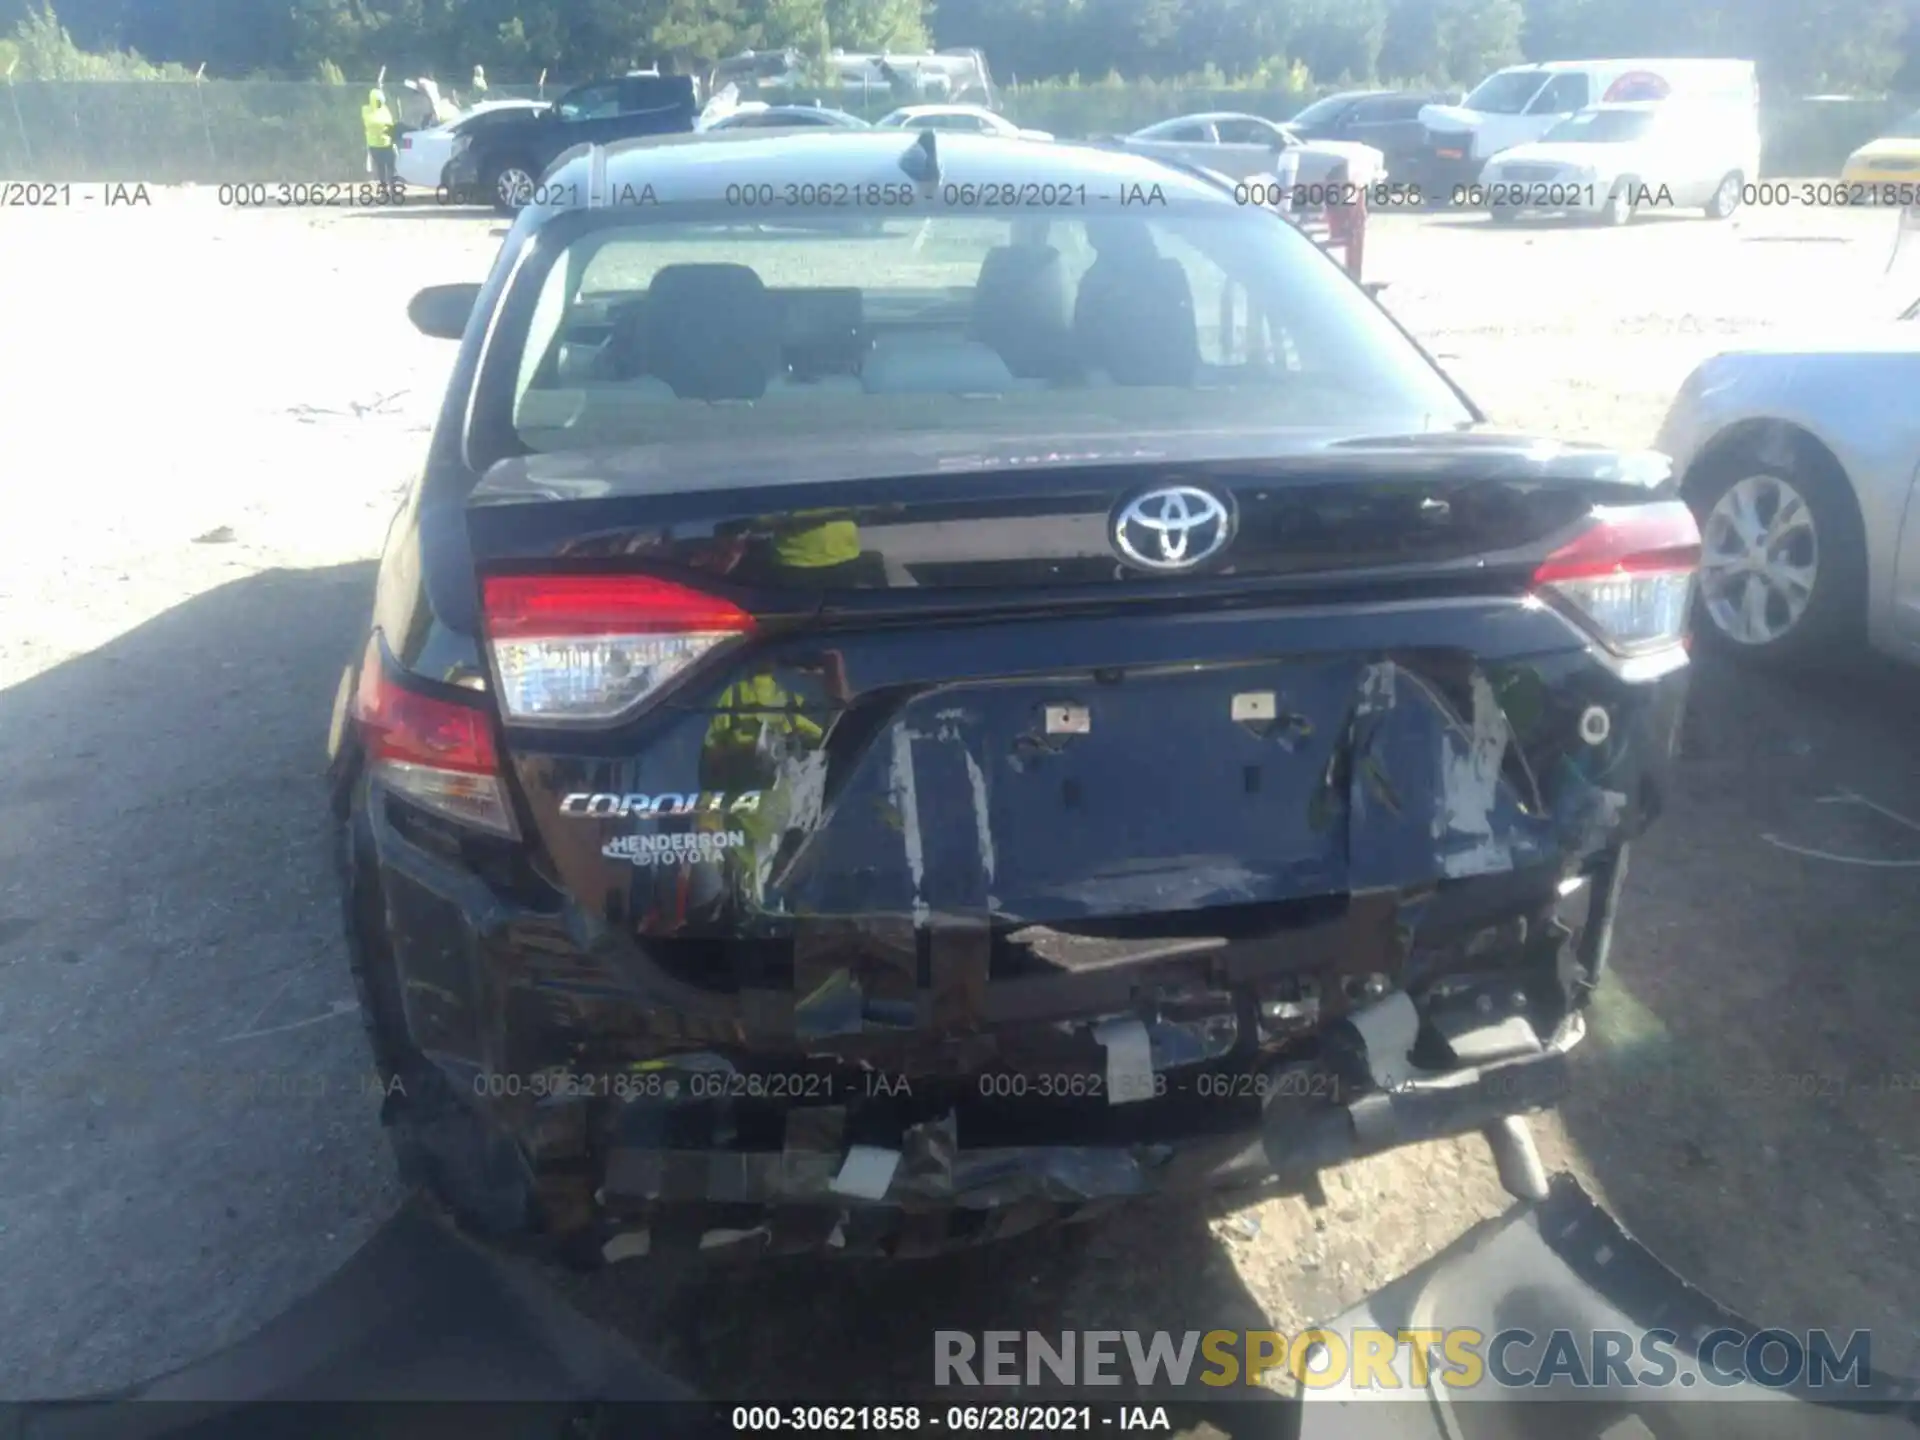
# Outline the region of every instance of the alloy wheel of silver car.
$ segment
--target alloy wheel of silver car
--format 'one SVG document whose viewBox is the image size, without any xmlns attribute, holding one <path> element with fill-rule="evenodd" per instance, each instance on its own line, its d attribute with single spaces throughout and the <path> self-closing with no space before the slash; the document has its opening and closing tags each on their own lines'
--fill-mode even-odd
<svg viewBox="0 0 1920 1440">
<path fill-rule="evenodd" d="M 1784 478 L 1762 472 L 1737 480 L 1715 501 L 1703 527 L 1700 584 L 1705 608 L 1714 625 L 1730 640 L 1747 646 L 1765 646 L 1781 640 L 1800 623 L 1813 596 L 1819 568 L 1819 538 L 1807 499 Z"/>
<path fill-rule="evenodd" d="M 1720 182 L 1707 208 L 1707 213 L 1714 218 L 1727 218 L 1738 208 L 1743 192 L 1743 180 L 1738 173 L 1730 173 Z"/>
<path fill-rule="evenodd" d="M 496 183 L 496 195 L 500 204 L 513 209 L 521 208 L 529 202 L 535 188 L 535 180 L 526 170 L 510 165 L 499 173 Z"/>
</svg>

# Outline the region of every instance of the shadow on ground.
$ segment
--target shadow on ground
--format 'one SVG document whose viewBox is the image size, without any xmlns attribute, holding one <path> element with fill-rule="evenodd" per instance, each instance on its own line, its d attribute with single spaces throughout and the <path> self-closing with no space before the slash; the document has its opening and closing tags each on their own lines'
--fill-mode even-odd
<svg viewBox="0 0 1920 1440">
<path fill-rule="evenodd" d="M 248 1332 L 332 1272 L 388 1214 L 397 1198 L 365 1079 L 369 1063 L 343 954 L 323 822 L 322 746 L 335 683 L 369 607 L 371 564 L 257 574 L 203 593 L 90 652 L 0 692 L 0 1213 L 0 1395 L 46 1397 L 126 1383 L 199 1356 Z"/>
<path fill-rule="evenodd" d="M 1741 671 L 1709 654 L 1698 668 L 1672 810 L 1636 849 L 1610 981 L 1595 1007 L 1594 1041 L 1579 1054 L 1576 1091 L 1559 1113 L 1581 1166 L 1625 1225 L 1689 1279 L 1762 1324 L 1873 1330 L 1876 1367 L 1903 1374 L 1916 1368 L 1911 1299 L 1920 1289 L 1920 969 L 1914 963 L 1920 906 L 1920 677 L 1872 661 L 1794 677 Z"/>
<path fill-rule="evenodd" d="M 965 1253 L 915 1261 L 785 1257 L 771 1261 L 728 1261 L 698 1257 L 634 1261 L 568 1284 L 579 1307 L 643 1343 L 656 1363 L 710 1396 L 775 1400 L 1074 1401 L 1168 1397 L 1272 1400 L 1275 1394 L 1243 1384 L 1220 1390 L 1197 1383 L 1209 1362 L 1197 1355 L 1186 1387 L 1136 1386 L 1124 1349 L 1117 1344 L 1119 1385 L 1070 1391 L 1043 1372 L 1040 1385 L 965 1391 L 936 1373 L 937 1332 L 1040 1332 L 1057 1348 L 1063 1331 L 1188 1331 L 1269 1329 L 1273 1323 L 1241 1282 L 1231 1259 L 1209 1226 L 1206 1202 L 1168 1198 L 1143 1201 L 1088 1221 L 1031 1233 Z"/>
</svg>

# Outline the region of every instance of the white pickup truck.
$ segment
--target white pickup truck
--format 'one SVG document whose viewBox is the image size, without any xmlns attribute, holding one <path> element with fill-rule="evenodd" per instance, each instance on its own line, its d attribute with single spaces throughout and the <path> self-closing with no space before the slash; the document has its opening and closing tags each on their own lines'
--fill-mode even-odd
<svg viewBox="0 0 1920 1440">
<path fill-rule="evenodd" d="M 1204 168 L 1235 180 L 1274 177 L 1279 152 L 1294 151 L 1299 155 L 1295 185 L 1308 186 L 1327 183 L 1340 163 L 1346 162 L 1348 183 L 1366 187 L 1386 180 L 1385 158 L 1380 150 L 1356 142 L 1304 140 L 1281 124 L 1253 115 L 1220 112 L 1189 115 L 1170 119 L 1109 142 L 1132 152 Z"/>
</svg>

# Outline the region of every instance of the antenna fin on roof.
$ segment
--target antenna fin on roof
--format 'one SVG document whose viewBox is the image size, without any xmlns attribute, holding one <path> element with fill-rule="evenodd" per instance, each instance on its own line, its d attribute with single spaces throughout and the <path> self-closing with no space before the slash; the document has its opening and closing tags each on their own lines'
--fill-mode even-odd
<svg viewBox="0 0 1920 1440">
<path fill-rule="evenodd" d="M 901 158 L 901 169 L 916 181 L 930 185 L 938 184 L 940 177 L 940 170 L 935 131 L 929 128 L 921 132 L 915 143 Z"/>
</svg>

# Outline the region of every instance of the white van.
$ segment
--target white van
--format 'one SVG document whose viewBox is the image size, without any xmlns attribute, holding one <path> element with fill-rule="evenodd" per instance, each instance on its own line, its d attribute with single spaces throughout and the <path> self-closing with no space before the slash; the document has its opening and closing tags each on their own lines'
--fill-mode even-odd
<svg viewBox="0 0 1920 1440">
<path fill-rule="evenodd" d="M 1636 58 L 1557 61 L 1508 67 L 1491 74 L 1458 105 L 1429 105 L 1419 112 L 1428 137 L 1416 178 L 1424 190 L 1447 199 L 1453 187 L 1476 183 L 1486 162 L 1501 151 L 1538 138 L 1562 119 L 1600 104 L 1678 99 L 1725 106 L 1751 117 L 1756 146 L 1758 133 L 1758 93 L 1754 62 L 1745 60 Z M 1749 171 L 1744 181 L 1758 178 Z"/>
</svg>

